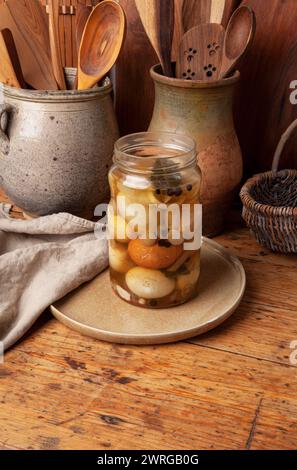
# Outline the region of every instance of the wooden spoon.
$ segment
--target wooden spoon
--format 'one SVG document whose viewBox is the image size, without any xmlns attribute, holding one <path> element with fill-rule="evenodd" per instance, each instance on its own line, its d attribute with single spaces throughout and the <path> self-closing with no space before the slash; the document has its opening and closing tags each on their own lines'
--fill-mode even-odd
<svg viewBox="0 0 297 470">
<path fill-rule="evenodd" d="M 92 11 L 92 6 L 89 6 L 78 3 L 76 9 L 76 40 L 77 50 L 79 53 L 79 50 L 84 29 L 88 19 Z"/>
<path fill-rule="evenodd" d="M 121 49 L 124 38 L 126 22 L 124 12 L 121 6 L 113 0 L 105 0 L 97 5 L 92 12 L 85 27 L 79 52 L 78 69 L 78 90 L 91 88 L 104 77 L 113 66 L 116 61 Z"/>
<path fill-rule="evenodd" d="M 23 76 L 17 52 L 12 34 L 10 30 L 6 29 L 0 31 L 0 55 L 1 59 L 0 64 L 0 82 L 8 85 L 12 87 L 21 88 L 26 88 L 26 85 Z"/>
<path fill-rule="evenodd" d="M 0 6 L 0 29 L 8 28 L 12 32 L 26 83 L 39 90 L 57 90 L 58 88 L 56 81 L 53 74 L 51 60 L 49 44 L 49 37 L 47 21 L 45 10 L 37 0 L 10 0 Z"/>
<path fill-rule="evenodd" d="M 179 55 L 176 67 L 176 77 L 188 80 L 203 80 L 208 81 L 217 79 L 219 75 L 221 67 L 222 56 L 224 40 L 224 29 L 220 24 L 203 24 L 188 31 L 183 37 L 180 47 Z"/>
<path fill-rule="evenodd" d="M 136 5 L 144 28 L 159 59 L 165 76 L 172 77 L 173 73 L 171 63 L 171 53 L 174 29 L 174 0 L 135 0 Z"/>
<path fill-rule="evenodd" d="M 59 32 L 59 2 L 56 0 L 48 0 L 49 16 L 49 28 L 50 44 L 53 72 L 57 83 L 60 90 L 67 90 L 62 62 Z"/>
<path fill-rule="evenodd" d="M 255 14 L 251 8 L 247 6 L 241 6 L 233 14 L 228 24 L 225 37 L 222 63 L 221 65 L 220 78 L 226 78 L 231 72 L 235 70 L 238 63 L 252 41 L 254 36 L 256 24 Z"/>
</svg>

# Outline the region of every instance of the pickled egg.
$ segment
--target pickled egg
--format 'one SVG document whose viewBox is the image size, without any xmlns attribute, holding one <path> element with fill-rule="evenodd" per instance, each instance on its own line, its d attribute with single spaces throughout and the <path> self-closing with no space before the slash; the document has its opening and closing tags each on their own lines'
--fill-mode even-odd
<svg viewBox="0 0 297 470">
<path fill-rule="evenodd" d="M 173 292 L 175 288 L 175 281 L 165 276 L 162 272 L 155 270 L 148 269 L 139 267 L 136 267 L 127 272 L 126 277 L 126 283 L 131 292 L 137 296 L 143 299 L 156 299 L 165 297 Z"/>
<path fill-rule="evenodd" d="M 127 204 L 132 203 L 138 203 L 146 205 L 153 203 L 158 205 L 159 201 L 156 197 L 153 190 L 151 189 L 147 190 L 135 189 L 131 189 L 120 186 L 120 190 L 118 194 L 125 197 L 127 201 Z"/>
<path fill-rule="evenodd" d="M 145 268 L 154 269 L 165 269 L 171 266 L 181 255 L 183 251 L 182 246 L 174 246 L 167 242 L 161 244 L 162 240 L 151 246 L 149 246 L 139 239 L 131 240 L 128 247 L 128 252 L 130 257 L 134 262 L 138 266 Z"/>
<path fill-rule="evenodd" d="M 126 246 L 114 242 L 109 244 L 109 263 L 111 268 L 116 272 L 125 274 L 128 271 L 135 266 L 129 256 Z"/>
<path fill-rule="evenodd" d="M 113 216 L 109 217 L 109 222 L 108 220 L 109 228 L 109 232 L 112 237 L 113 238 L 118 241 L 118 242 L 127 244 L 130 240 L 128 227 L 126 222 L 125 219 L 118 215 L 119 216 Z"/>
<path fill-rule="evenodd" d="M 148 223 L 149 211 L 149 207 L 140 201 L 139 200 L 135 200 L 131 197 L 123 193 L 118 193 L 116 200 L 117 213 L 128 222 L 132 221 L 137 217 L 139 221 L 140 225 L 144 224 L 144 226 Z M 143 215 L 141 212 L 140 214 L 133 212 L 135 211 L 129 212 L 129 206 L 132 210 L 134 204 L 143 204 Z"/>
</svg>

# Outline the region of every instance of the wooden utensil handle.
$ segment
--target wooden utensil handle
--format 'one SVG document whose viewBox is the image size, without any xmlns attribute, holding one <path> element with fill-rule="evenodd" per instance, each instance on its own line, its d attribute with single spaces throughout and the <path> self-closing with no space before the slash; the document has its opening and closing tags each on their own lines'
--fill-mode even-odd
<svg viewBox="0 0 297 470">
<path fill-rule="evenodd" d="M 277 172 L 279 167 L 280 159 L 283 152 L 285 146 L 297 126 L 297 119 L 295 119 L 288 128 L 283 134 L 280 140 L 274 155 L 272 167 L 272 172 Z"/>
<path fill-rule="evenodd" d="M 8 124 L 9 114 L 8 116 L 9 106 L 5 105 L 0 105 L 0 154 L 4 155 L 8 155 L 10 148 L 10 143 L 9 138 L 6 133 L 6 131 Z"/>
</svg>

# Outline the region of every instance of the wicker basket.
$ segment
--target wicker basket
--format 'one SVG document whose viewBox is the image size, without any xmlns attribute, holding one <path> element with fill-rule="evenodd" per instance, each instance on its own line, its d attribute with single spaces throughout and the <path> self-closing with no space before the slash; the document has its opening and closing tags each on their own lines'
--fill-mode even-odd
<svg viewBox="0 0 297 470">
<path fill-rule="evenodd" d="M 297 120 L 295 120 L 283 135 L 276 150 L 273 161 L 272 171 L 257 175 L 247 181 L 240 192 L 240 196 L 243 203 L 243 217 L 247 224 L 254 234 L 258 242 L 262 245 L 276 252 L 287 253 L 297 253 L 297 170 L 288 170 L 278 171 L 280 158 L 286 143 L 297 126 Z"/>
</svg>

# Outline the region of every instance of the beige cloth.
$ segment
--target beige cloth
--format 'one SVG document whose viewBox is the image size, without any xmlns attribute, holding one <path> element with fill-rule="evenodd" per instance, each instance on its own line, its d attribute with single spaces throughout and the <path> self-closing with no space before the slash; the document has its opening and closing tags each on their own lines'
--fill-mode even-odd
<svg viewBox="0 0 297 470">
<path fill-rule="evenodd" d="M 106 268 L 108 264 L 108 252 L 106 239 L 96 239 L 94 232 L 96 224 L 65 213 L 56 214 L 28 221 L 16 220 L 8 216 L 11 206 L 7 204 L 0 204 L 0 340 L 3 344 L 5 350 L 15 343 L 32 325 L 40 315 L 48 306 L 85 282 L 90 280 Z"/>
</svg>

